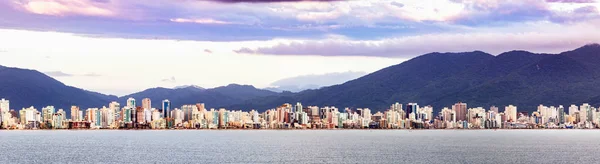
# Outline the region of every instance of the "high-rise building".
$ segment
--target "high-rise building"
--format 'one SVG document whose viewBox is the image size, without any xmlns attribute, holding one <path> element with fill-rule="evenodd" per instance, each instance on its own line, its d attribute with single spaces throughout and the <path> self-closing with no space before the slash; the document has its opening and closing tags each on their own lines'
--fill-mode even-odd
<svg viewBox="0 0 600 164">
<path fill-rule="evenodd" d="M 198 105 L 183 105 L 181 108 L 183 115 L 181 119 L 183 120 L 181 121 L 188 121 L 192 120 L 193 115 L 191 114 L 194 113 L 196 111 L 198 111 Z M 203 104 L 200 106 L 203 107 Z"/>
<path fill-rule="evenodd" d="M 163 114 L 163 118 L 170 118 L 171 116 L 170 117 L 170 112 L 171 102 L 167 99 L 166 99 L 162 101 L 162 108 Z"/>
<path fill-rule="evenodd" d="M 151 103 L 151 99 L 147 98 L 143 98 L 145 99 L 142 99 L 142 108 L 145 109 L 150 109 L 152 108 Z"/>
<path fill-rule="evenodd" d="M 571 105 L 570 106 L 568 112 L 569 112 L 568 114 L 572 116 L 579 112 L 579 107 L 573 104 Z"/>
<path fill-rule="evenodd" d="M 586 113 L 581 115 L 585 115 L 585 119 L 584 120 L 582 116 L 582 119 L 580 120 L 585 121 L 593 122 L 593 118 L 595 113 L 595 111 L 593 111 L 591 106 L 587 103 L 584 103 L 580 108 L 580 112 L 586 111 L 584 112 Z"/>
<path fill-rule="evenodd" d="M 42 122 L 49 123 L 50 123 L 54 120 L 53 119 L 55 113 L 55 109 L 54 106 L 49 106 L 42 108 L 42 118 L 43 116 Z"/>
<path fill-rule="evenodd" d="M 81 116 L 79 116 L 80 112 L 80 108 L 77 106 L 72 106 L 71 109 L 71 121 L 83 121 L 79 118 L 81 118 Z"/>
<path fill-rule="evenodd" d="M 131 112 L 135 109 L 132 108 L 126 107 L 122 109 L 121 113 L 122 113 L 121 115 L 123 123 L 132 123 L 132 118 L 131 116 L 133 112 Z"/>
<path fill-rule="evenodd" d="M 418 113 L 419 105 L 416 103 L 408 103 L 407 106 L 405 115 L 407 115 L 404 117 L 408 119 L 411 118 L 410 115 L 412 113 L 416 115 Z"/>
<path fill-rule="evenodd" d="M 452 109 L 456 115 L 456 121 L 470 121 L 467 118 L 467 105 L 466 103 L 458 102 L 452 106 Z"/>
<path fill-rule="evenodd" d="M 0 116 L 3 112 L 7 112 L 10 111 L 10 101 L 3 98 L 3 99 L 0 100 Z"/>
<path fill-rule="evenodd" d="M 135 109 L 136 105 L 136 102 L 134 98 L 131 97 L 127 99 L 127 103 L 126 106 L 130 108 Z"/>
<path fill-rule="evenodd" d="M 144 109 L 144 114 L 145 120 L 143 120 L 147 123 L 153 122 L 152 121 L 152 109 Z"/>
<path fill-rule="evenodd" d="M 136 123 L 140 123 L 141 124 L 145 123 L 146 118 L 145 117 L 145 113 L 146 115 L 144 108 L 142 107 L 136 107 Z"/>
<path fill-rule="evenodd" d="M 391 105 L 390 110 L 397 112 L 401 111 L 402 109 L 402 104 L 401 104 L 397 102 L 396 103 Z"/>
<path fill-rule="evenodd" d="M 121 108 L 119 103 L 115 101 L 114 101 L 110 103 L 109 106 L 110 109 L 117 111 Z"/>
<path fill-rule="evenodd" d="M 0 100 L 0 122 L 3 122 L 3 118 L 5 118 L 3 116 L 5 113 L 10 111 L 10 104 L 9 100 L 7 100 L 3 98 L 3 99 Z"/>
<path fill-rule="evenodd" d="M 303 111 L 303 107 L 301 103 L 299 102 L 298 101 L 295 107 L 295 111 L 291 111 L 294 112 L 299 112 Z"/>
<path fill-rule="evenodd" d="M 518 118 L 517 117 L 517 107 L 512 105 L 508 105 L 510 106 L 506 106 L 505 109 L 504 113 L 506 116 L 507 123 L 508 122 L 516 122 Z"/>
<path fill-rule="evenodd" d="M 499 108 L 495 106 L 491 106 L 490 109 L 490 111 L 493 111 L 495 113 L 499 113 Z"/>
<path fill-rule="evenodd" d="M 561 104 L 558 108 L 558 123 L 560 124 L 564 124 L 566 122 L 565 117 L 565 113 L 564 108 Z"/>
</svg>

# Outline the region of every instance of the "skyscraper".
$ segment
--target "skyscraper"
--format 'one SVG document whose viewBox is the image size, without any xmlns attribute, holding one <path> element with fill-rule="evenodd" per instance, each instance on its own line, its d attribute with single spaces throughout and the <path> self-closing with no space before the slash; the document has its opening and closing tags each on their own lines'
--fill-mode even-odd
<svg viewBox="0 0 600 164">
<path fill-rule="evenodd" d="M 149 98 L 145 98 L 143 99 L 142 100 L 142 108 L 145 109 L 150 109 L 152 108 L 151 104 L 151 100 Z"/>
<path fill-rule="evenodd" d="M 298 101 L 295 107 L 295 111 L 291 111 L 294 112 L 299 112 L 303 111 L 303 107 L 301 103 L 299 102 Z"/>
<path fill-rule="evenodd" d="M 54 113 L 55 115 L 55 110 L 54 106 L 49 106 L 42 108 L 42 118 L 43 116 L 42 122 L 49 123 L 51 123 L 53 119 Z"/>
<path fill-rule="evenodd" d="M 163 114 L 163 118 L 170 118 L 170 110 L 171 104 L 169 100 L 167 99 L 166 99 L 162 101 L 162 108 Z"/>
<path fill-rule="evenodd" d="M 558 123 L 560 124 L 564 124 L 565 122 L 565 113 L 564 108 L 561 104 L 558 108 Z"/>
<path fill-rule="evenodd" d="M 491 106 L 490 109 L 490 111 L 493 111 L 495 113 L 499 113 L 499 108 L 495 106 Z"/>
<path fill-rule="evenodd" d="M 585 120 L 582 119 L 582 121 L 585 121 L 593 122 L 593 118 L 595 113 L 595 111 L 591 109 L 593 108 L 587 103 L 585 103 L 581 106 L 580 110 L 582 111 L 585 110 L 586 118 Z"/>
<path fill-rule="evenodd" d="M 131 97 L 127 99 L 127 103 L 126 106 L 130 108 L 135 109 L 136 105 L 136 102 L 134 98 Z"/>
<path fill-rule="evenodd" d="M 456 121 L 468 121 L 467 116 L 467 105 L 466 103 L 458 102 L 452 106 L 452 109 L 456 115 Z"/>
<path fill-rule="evenodd" d="M 9 100 L 7 100 L 3 98 L 3 99 L 0 100 L 0 122 L 2 121 L 3 115 L 5 112 L 9 112 L 10 110 L 10 104 Z"/>
<path fill-rule="evenodd" d="M 417 111 L 419 107 L 417 103 L 408 103 L 407 106 L 405 116 L 405 118 L 408 118 L 406 119 L 410 118 L 410 114 L 412 113 L 417 114 Z"/>
<path fill-rule="evenodd" d="M 71 120 L 74 121 L 81 121 L 83 120 L 79 120 L 81 119 L 79 118 L 83 116 L 79 116 L 80 112 L 80 108 L 77 106 L 72 106 L 71 109 Z"/>
<path fill-rule="evenodd" d="M 505 109 L 504 113 L 506 116 L 507 123 L 508 122 L 516 122 L 518 118 L 517 117 L 517 107 L 512 105 L 508 105 L 510 106 L 506 106 Z"/>
</svg>

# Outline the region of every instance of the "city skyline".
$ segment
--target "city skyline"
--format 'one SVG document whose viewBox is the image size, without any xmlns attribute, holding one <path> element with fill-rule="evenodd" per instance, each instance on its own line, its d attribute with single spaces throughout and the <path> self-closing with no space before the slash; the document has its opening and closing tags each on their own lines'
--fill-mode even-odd
<svg viewBox="0 0 600 164">
<path fill-rule="evenodd" d="M 496 55 L 501 52 L 518 49 L 542 53 L 556 53 L 590 43 L 599 43 L 600 35 L 596 29 L 599 22 L 598 1 L 560 1 L 538 0 L 514 1 L 412 1 L 390 0 L 366 1 L 328 1 L 314 2 L 304 1 L 247 3 L 243 1 L 173 1 L 161 0 L 148 3 L 144 1 L 42 0 L 23 1 L 17 0 L 0 1 L 0 36 L 2 65 L 40 70 L 66 84 L 107 94 L 122 95 L 154 87 L 172 87 L 184 85 L 197 85 L 208 88 L 226 85 L 232 83 L 253 85 L 262 88 L 271 87 L 273 82 L 287 78 L 311 75 L 325 75 L 333 73 L 358 72 L 370 73 L 432 51 L 447 52 L 462 52 L 480 50 Z M 188 77 L 187 69 L 191 69 L 211 80 Z M 312 67 L 300 67 L 308 62 Z M 129 82 L 134 80 L 141 81 L 135 84 Z"/>
<path fill-rule="evenodd" d="M 407 103 L 405 107 L 399 103 L 392 104 L 387 110 L 374 112 L 368 108 L 349 108 L 339 109 L 334 106 L 304 106 L 299 102 L 294 105 L 286 103 L 262 112 L 255 110 L 230 110 L 223 108 L 205 108 L 205 103 L 188 104 L 172 110 L 168 99 L 161 101 L 162 109 L 143 108 L 150 99 L 144 97 L 142 106 L 136 106 L 136 100 L 130 97 L 123 109 L 119 103 L 113 101 L 101 108 L 89 108 L 84 111 L 77 106 L 72 106 L 70 110 L 70 119 L 64 109 L 57 109 L 53 106 L 42 107 L 41 111 L 34 107 L 23 108 L 17 112 L 10 108 L 10 100 L 0 99 L 0 128 L 7 129 L 535 129 L 539 128 L 562 129 L 591 129 L 600 128 L 600 108 L 593 107 L 586 102 L 579 106 L 571 104 L 566 112 L 564 105 L 552 106 L 545 106 L 541 103 L 534 112 L 519 112 L 517 106 L 507 104 L 502 112 L 498 112 L 498 107 L 492 105 L 488 110 L 483 107 L 468 108 L 467 103 L 461 102 L 456 103 L 450 108 L 444 107 L 436 114 L 434 109 L 431 105 L 420 106 L 416 103 Z"/>
</svg>

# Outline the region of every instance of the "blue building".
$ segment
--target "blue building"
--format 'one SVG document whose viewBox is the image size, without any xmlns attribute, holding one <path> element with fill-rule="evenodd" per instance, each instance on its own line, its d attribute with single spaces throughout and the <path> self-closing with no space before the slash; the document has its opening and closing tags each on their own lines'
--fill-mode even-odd
<svg viewBox="0 0 600 164">
<path fill-rule="evenodd" d="M 166 99 L 162 101 L 162 112 L 163 118 L 168 118 L 172 117 L 170 115 L 170 108 L 171 104 L 169 100 L 167 99 Z"/>
</svg>

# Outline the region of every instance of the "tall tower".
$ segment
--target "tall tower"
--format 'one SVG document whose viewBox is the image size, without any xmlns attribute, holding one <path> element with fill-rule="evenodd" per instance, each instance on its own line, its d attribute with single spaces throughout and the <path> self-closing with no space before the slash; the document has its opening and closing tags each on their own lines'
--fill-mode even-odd
<svg viewBox="0 0 600 164">
<path fill-rule="evenodd" d="M 79 119 L 83 116 L 80 116 L 80 108 L 77 106 L 72 106 L 71 109 L 71 120 L 74 121 L 83 121 L 81 120 Z"/>
<path fill-rule="evenodd" d="M 565 122 L 565 111 L 563 106 L 561 104 L 558 108 L 558 120 L 559 124 L 564 124 Z"/>
<path fill-rule="evenodd" d="M 145 98 L 143 99 L 142 100 L 142 108 L 145 109 L 150 109 L 152 108 L 151 104 L 151 100 L 149 98 Z"/>
<path fill-rule="evenodd" d="M 136 105 L 136 102 L 134 98 L 131 97 L 127 99 L 127 102 L 126 107 L 128 107 L 134 109 L 135 109 Z"/>
<path fill-rule="evenodd" d="M 0 100 L 0 122 L 2 122 L 4 113 L 10 111 L 10 104 L 9 100 L 7 100 L 3 98 L 3 99 Z"/>
<path fill-rule="evenodd" d="M 291 111 L 294 112 L 302 112 L 303 111 L 303 107 L 301 103 L 299 102 L 298 101 L 295 107 L 295 111 Z"/>
<path fill-rule="evenodd" d="M 171 102 L 167 99 L 166 99 L 162 101 L 162 105 L 163 115 L 164 118 L 170 118 L 171 116 L 170 117 L 170 112 Z"/>
<path fill-rule="evenodd" d="M 456 121 L 468 121 L 467 116 L 467 105 L 466 103 L 458 102 L 452 106 L 452 110 L 456 113 Z"/>
<path fill-rule="evenodd" d="M 410 118 L 410 114 L 413 113 L 416 115 L 418 114 L 418 111 L 417 111 L 419 107 L 417 103 L 408 103 L 407 106 L 405 114 L 405 118 L 409 119 Z"/>
</svg>

